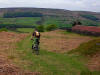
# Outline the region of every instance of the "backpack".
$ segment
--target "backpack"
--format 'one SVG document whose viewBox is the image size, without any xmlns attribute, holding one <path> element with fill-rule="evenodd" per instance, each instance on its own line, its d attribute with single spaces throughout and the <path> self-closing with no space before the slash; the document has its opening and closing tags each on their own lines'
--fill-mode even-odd
<svg viewBox="0 0 100 75">
<path fill-rule="evenodd" d="M 36 36 L 36 37 L 40 36 L 40 33 L 39 32 L 35 32 Z"/>
</svg>

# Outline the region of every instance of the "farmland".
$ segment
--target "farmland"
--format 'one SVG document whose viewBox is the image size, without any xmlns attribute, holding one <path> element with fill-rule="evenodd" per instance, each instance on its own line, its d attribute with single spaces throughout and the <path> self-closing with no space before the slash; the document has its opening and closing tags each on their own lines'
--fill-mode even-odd
<svg viewBox="0 0 100 75">
<path fill-rule="evenodd" d="M 39 23 L 42 19 L 40 18 L 42 17 L 21 17 L 17 18 L 0 18 L 0 25 L 4 25 L 3 24 L 7 26 L 8 25 L 19 25 L 23 27 L 24 29 L 24 26 L 34 26 L 38 25 L 38 21 Z M 53 24 L 58 26 L 59 27 L 71 27 L 71 24 L 68 24 L 66 20 L 64 20 L 59 17 L 58 18 L 48 17 L 50 18 L 45 18 L 44 21 L 42 21 L 42 25 L 48 25 Z M 70 23 L 70 22 L 69 21 L 69 23 Z"/>
<path fill-rule="evenodd" d="M 21 17 L 19 18 L 0 18 L 0 23 L 3 24 L 7 24 L 5 25 L 9 24 L 7 25 L 11 24 L 24 25 L 36 25 L 36 22 L 40 20 L 41 19 L 37 17 L 33 18 L 35 17 L 30 18 L 32 17 Z"/>
<path fill-rule="evenodd" d="M 4 8 L 3 10 L 3 7 L 0 11 L 1 12 L 0 15 L 0 27 L 14 28 L 14 24 L 15 26 L 15 28 L 25 28 L 23 27 L 27 28 L 25 27 L 32 28 L 33 26 L 42 25 L 46 25 L 50 24 L 48 25 L 53 24 L 58 26 L 56 27 L 63 28 L 68 27 L 72 27 L 72 23 L 75 21 L 79 20 L 83 25 L 90 26 L 100 26 L 100 22 L 99 19 L 100 21 L 99 13 L 91 12 L 84 12 L 76 11 L 72 11 L 57 9 L 50 9 L 34 8 L 7 8 L 9 9 Z M 37 14 L 41 14 L 43 16 L 38 16 Z"/>
<path fill-rule="evenodd" d="M 47 26 L 48 25 L 55 25 L 59 28 L 63 28 L 70 27 L 71 29 L 73 20 L 69 20 L 59 17 L 45 17 L 44 20 L 40 17 L 19 17 L 17 18 L 0 18 L 0 27 L 13 28 L 28 28 L 26 27 L 31 28 L 32 28 L 40 24 L 41 25 Z M 87 21 L 81 21 L 82 24 L 88 26 L 89 21 L 87 24 Z M 97 24 L 98 27 L 100 24 Z M 91 27 L 92 25 L 90 21 Z"/>
</svg>

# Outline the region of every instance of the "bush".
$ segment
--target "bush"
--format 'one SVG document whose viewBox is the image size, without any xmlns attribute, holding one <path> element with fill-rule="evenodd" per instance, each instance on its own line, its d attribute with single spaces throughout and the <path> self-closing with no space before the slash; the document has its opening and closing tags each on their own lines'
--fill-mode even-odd
<svg viewBox="0 0 100 75">
<path fill-rule="evenodd" d="M 7 32 L 9 30 L 5 28 L 1 28 L 0 31 L 0 32 L 5 31 Z"/>
<path fill-rule="evenodd" d="M 45 30 L 43 25 L 39 25 L 35 28 L 40 32 L 44 32 L 44 30 Z"/>
<path fill-rule="evenodd" d="M 48 25 L 46 28 L 47 31 L 51 31 L 56 29 L 58 27 L 55 25 Z"/>
</svg>

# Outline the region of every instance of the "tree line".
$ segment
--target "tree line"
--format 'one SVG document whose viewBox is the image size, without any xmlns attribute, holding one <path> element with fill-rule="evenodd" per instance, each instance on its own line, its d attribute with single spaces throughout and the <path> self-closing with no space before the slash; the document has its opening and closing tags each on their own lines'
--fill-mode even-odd
<svg viewBox="0 0 100 75">
<path fill-rule="evenodd" d="M 10 18 L 23 17 L 42 17 L 44 15 L 42 13 L 38 13 L 26 12 L 6 12 L 8 13 L 4 13 L 3 17 L 6 18 Z"/>
<path fill-rule="evenodd" d="M 95 16 L 87 14 L 88 15 L 80 15 L 83 17 L 94 21 L 98 21 L 99 19 Z"/>
<path fill-rule="evenodd" d="M 0 24 L 0 28 L 5 28 L 10 29 L 23 28 L 34 28 L 36 26 L 29 26 L 31 25 L 27 26 L 29 25 L 23 25 L 11 24 Z"/>
</svg>

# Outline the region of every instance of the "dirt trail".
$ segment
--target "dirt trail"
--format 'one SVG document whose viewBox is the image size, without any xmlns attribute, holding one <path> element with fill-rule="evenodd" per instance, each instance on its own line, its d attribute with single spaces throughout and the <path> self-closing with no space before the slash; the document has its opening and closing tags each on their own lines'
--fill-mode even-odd
<svg viewBox="0 0 100 75">
<path fill-rule="evenodd" d="M 12 56 L 13 52 L 14 47 L 15 49 L 14 43 L 15 43 L 25 38 L 28 34 L 20 34 L 9 32 L 0 32 L 0 75 L 36 75 L 40 74 L 38 73 L 33 72 L 35 73 L 32 72 L 28 72 L 24 71 L 12 64 L 8 58 L 8 54 L 11 54 Z"/>
<path fill-rule="evenodd" d="M 59 52 L 62 53 L 67 52 L 78 47 L 81 43 L 86 42 L 93 39 L 89 38 L 91 37 L 85 36 L 81 36 L 77 34 L 71 33 L 73 34 L 68 33 L 67 35 L 67 33 L 65 34 L 64 35 L 63 30 L 55 30 L 57 31 L 46 32 L 42 33 L 41 42 L 41 46 L 39 46 L 43 49 L 55 52 Z"/>
</svg>

